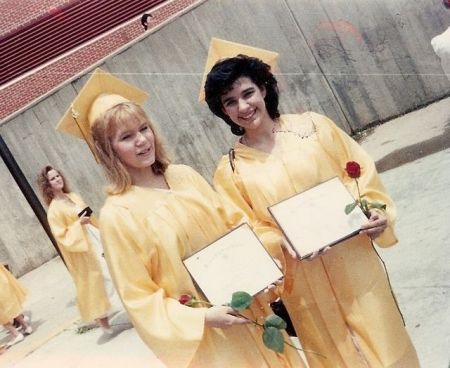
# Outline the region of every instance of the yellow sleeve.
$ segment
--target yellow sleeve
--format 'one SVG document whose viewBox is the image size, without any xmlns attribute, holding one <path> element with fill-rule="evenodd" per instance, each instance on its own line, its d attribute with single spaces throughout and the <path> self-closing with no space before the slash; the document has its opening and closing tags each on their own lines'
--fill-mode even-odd
<svg viewBox="0 0 450 368">
<path fill-rule="evenodd" d="M 193 184 L 199 191 L 202 195 L 208 199 L 209 203 L 211 203 L 221 216 L 222 220 L 225 222 L 228 229 L 231 229 L 245 222 L 249 222 L 245 213 L 228 201 L 228 199 L 222 196 L 212 188 L 210 184 L 197 172 L 193 168 L 188 167 L 190 172 L 191 180 Z"/>
<path fill-rule="evenodd" d="M 398 242 L 394 232 L 394 226 L 396 215 L 396 210 L 395 205 L 389 195 L 387 194 L 378 174 L 373 160 L 362 147 L 328 118 L 319 114 L 311 113 L 311 117 L 316 127 L 319 141 L 336 166 L 336 169 L 344 183 L 356 199 L 357 195 L 357 189 L 355 181 L 346 174 L 345 169 L 347 161 L 355 161 L 359 163 L 361 167 L 361 177 L 358 179 L 361 192 L 369 202 L 378 202 L 386 204 L 386 210 L 384 213 L 388 221 L 388 226 L 385 230 L 375 241 L 380 247 L 388 247 L 393 245 Z"/>
<path fill-rule="evenodd" d="M 93 213 L 90 217 L 90 224 L 97 228 L 99 228 L 99 223 L 97 218 Z"/>
<path fill-rule="evenodd" d="M 71 215 L 66 212 L 62 205 L 52 203 L 48 211 L 48 221 L 53 235 L 58 244 L 63 247 L 67 252 L 88 252 L 88 244 L 87 233 L 81 224 L 78 219 L 73 219 Z"/>
<path fill-rule="evenodd" d="M 170 279 L 171 275 L 161 275 L 159 269 L 161 260 L 158 254 L 157 240 L 156 234 L 150 234 L 141 223 L 135 220 L 129 210 L 125 208 L 110 206 L 101 210 L 100 221 L 100 230 L 107 263 L 117 291 L 132 322 L 141 337 L 156 355 L 160 359 L 169 367 L 186 367 L 192 359 L 202 339 L 204 331 L 205 308 L 193 308 L 182 305 L 176 299 L 167 297 L 165 289 L 159 284 L 165 280 Z"/>
<path fill-rule="evenodd" d="M 239 181 L 240 179 L 237 173 L 232 172 L 227 156 L 224 156 L 219 163 L 213 179 L 215 189 L 224 199 L 242 211 L 249 220 L 250 225 L 256 233 L 258 237 L 272 257 L 277 259 L 282 263 L 284 269 L 284 257 L 281 246 L 282 238 L 282 234 L 279 229 L 264 221 L 259 219 L 253 210 L 249 201 L 245 194 L 243 187 Z"/>
</svg>

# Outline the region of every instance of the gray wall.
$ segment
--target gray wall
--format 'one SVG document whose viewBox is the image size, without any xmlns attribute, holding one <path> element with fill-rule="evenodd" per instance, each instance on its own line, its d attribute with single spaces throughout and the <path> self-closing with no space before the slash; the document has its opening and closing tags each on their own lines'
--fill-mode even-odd
<svg viewBox="0 0 450 368">
<path fill-rule="evenodd" d="M 280 52 L 279 74 L 282 112 L 299 112 L 313 110 L 328 115 L 349 133 L 402 114 L 450 94 L 450 86 L 430 45 L 430 39 L 450 26 L 450 11 L 446 11 L 439 0 L 424 0 L 417 2 L 402 0 L 381 0 L 376 2 L 363 0 L 208 0 L 193 10 L 103 63 L 100 67 L 115 74 L 127 81 L 149 91 L 150 98 L 145 107 L 170 144 L 176 161 L 192 165 L 209 179 L 221 154 L 227 151 L 233 139 L 225 125 L 211 115 L 205 104 L 198 104 L 197 98 L 210 37 L 218 37 Z M 105 181 L 85 143 L 54 131 L 54 126 L 86 80 L 86 76 L 67 85 L 23 113 L 0 126 L 1 133 L 32 186 L 39 169 L 48 162 L 63 170 L 69 178 L 72 188 L 80 193 L 97 211 L 105 197 L 102 190 Z M 24 223 L 22 229 L 33 242 L 20 235 L 15 220 L 8 217 L 2 219 L 2 234 L 0 238 L 0 255 L 7 254 L 19 274 L 53 256 L 52 247 L 36 220 Z M 14 207 L 19 219 L 30 217 L 30 212 L 16 194 L 9 193 L 1 197 L 9 207 Z M 14 191 L 5 168 L 0 167 L 1 183 Z"/>
<path fill-rule="evenodd" d="M 0 160 L 0 201 L 2 204 L 0 214 L 0 262 L 9 265 L 12 272 L 16 275 L 20 275 L 37 267 L 47 260 L 55 256 L 56 252 L 44 230 L 41 226 L 37 218 L 2 160 Z"/>
</svg>

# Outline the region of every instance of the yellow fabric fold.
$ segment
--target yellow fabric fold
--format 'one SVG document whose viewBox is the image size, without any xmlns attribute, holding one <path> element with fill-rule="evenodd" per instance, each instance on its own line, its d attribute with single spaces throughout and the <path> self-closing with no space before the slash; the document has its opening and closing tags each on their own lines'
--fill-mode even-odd
<svg viewBox="0 0 450 368">
<path fill-rule="evenodd" d="M 294 261 L 287 254 L 284 258 L 286 266 L 284 291 L 282 297 L 303 347 L 327 355 L 327 360 L 313 354 L 306 354 L 310 367 L 344 368 L 367 367 L 404 367 L 404 362 L 409 362 L 408 367 L 419 367 L 417 356 L 405 329 L 384 270 L 368 236 L 359 235 L 337 245 L 323 255 L 311 261 Z M 354 180 L 346 177 L 344 169 L 348 161 L 356 161 L 362 166 L 362 175 L 359 181 L 361 190 L 368 200 L 386 203 L 389 226 L 376 241 L 381 246 L 390 246 L 397 242 L 393 229 L 395 218 L 395 206 L 383 187 L 371 158 L 355 141 L 341 130 L 329 119 L 319 114 L 309 112 L 299 115 L 282 115 L 276 128 L 276 143 L 272 153 L 266 153 L 235 142 L 234 173 L 230 166 L 228 156 L 223 156 L 214 175 L 214 184 L 217 191 L 244 211 L 251 218 L 255 218 L 276 232 L 277 227 L 267 208 L 280 201 L 336 176 L 340 177 L 353 195 L 357 192 Z"/>
<path fill-rule="evenodd" d="M 26 290 L 14 276 L 0 263 L 0 325 L 2 325 L 12 321 L 15 317 L 22 313 L 23 309 L 22 306 L 25 300 Z"/>
<path fill-rule="evenodd" d="M 318 138 L 324 150 L 326 150 L 337 167 L 337 173 L 354 197 L 357 198 L 357 189 L 355 180 L 346 175 L 345 170 L 345 166 L 348 161 L 357 161 L 361 166 L 361 176 L 358 180 L 362 193 L 369 202 L 378 202 L 386 204 L 386 211 L 382 211 L 388 220 L 388 227 L 375 241 L 379 246 L 384 247 L 392 246 L 398 242 L 393 229 L 395 223 L 396 213 L 396 207 L 389 195 L 387 194 L 378 174 L 374 162 L 364 149 L 329 119 L 327 117 L 314 113 L 309 113 L 310 117 L 313 122 L 318 121 L 316 125 Z"/>
<path fill-rule="evenodd" d="M 107 295 L 100 266 L 98 262 L 104 260 L 98 260 L 91 244 L 86 230 L 83 225 L 79 222 L 78 213 L 78 209 L 87 207 L 85 203 L 80 196 L 75 193 L 68 193 L 69 197 L 75 203 L 72 204 L 66 201 L 54 199 L 50 204 L 47 215 L 48 221 L 53 235 L 57 243 L 69 271 L 75 283 L 77 294 L 77 302 L 81 317 L 85 321 L 92 321 L 98 318 L 105 316 L 111 307 Z M 95 226 L 96 220 L 92 217 L 91 224 Z"/>
<path fill-rule="evenodd" d="M 171 189 L 167 191 L 133 186 L 125 194 L 109 196 L 101 211 L 100 222 L 101 235 L 104 242 L 105 254 L 114 283 L 131 320 L 142 339 L 167 367 L 195 367 L 216 368 L 225 367 L 305 367 L 296 351 L 276 354 L 261 346 L 259 332 L 248 326 L 235 326 L 228 329 L 207 328 L 204 321 L 206 309 L 186 307 L 177 302 L 181 294 L 192 294 L 202 299 L 201 292 L 195 286 L 183 264 L 182 260 L 221 236 L 244 218 L 242 213 L 223 203 L 220 197 L 199 174 L 187 166 L 170 164 L 164 175 Z"/>
</svg>

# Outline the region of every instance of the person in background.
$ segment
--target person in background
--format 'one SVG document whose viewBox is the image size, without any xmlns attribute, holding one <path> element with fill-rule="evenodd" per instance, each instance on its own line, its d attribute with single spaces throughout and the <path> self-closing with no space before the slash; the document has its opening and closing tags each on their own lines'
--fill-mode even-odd
<svg viewBox="0 0 450 368">
<path fill-rule="evenodd" d="M 441 65 L 444 72 L 448 79 L 450 80 L 450 26 L 444 32 L 436 36 L 431 40 L 431 44 L 436 55 L 438 55 L 441 61 Z M 443 0 L 443 4 L 446 9 L 450 9 L 450 0 Z"/>
<path fill-rule="evenodd" d="M 310 367 L 349 368 L 390 368 L 419 367 L 417 355 L 405 328 L 384 269 L 372 244 L 372 239 L 385 248 L 398 242 L 393 231 L 395 206 L 385 191 L 371 159 L 359 145 L 325 116 L 310 111 L 302 114 L 280 115 L 278 108 L 279 97 L 277 83 L 269 65 L 258 58 L 244 55 L 247 51 L 253 56 L 254 48 L 240 45 L 241 51 L 229 56 L 229 41 L 224 41 L 223 54 L 214 50 L 215 63 L 208 60 L 207 64 L 213 65 L 206 78 L 204 89 L 207 103 L 211 111 L 229 125 L 233 134 L 239 136 L 230 155 L 223 156 L 214 175 L 214 184 L 217 191 L 231 201 L 248 215 L 267 225 L 269 233 L 278 238 L 279 248 L 271 251 L 274 257 L 285 260 L 285 285 L 282 298 L 304 349 L 320 352 L 328 358 L 306 353 Z M 372 209 L 367 223 L 363 225 L 360 234 L 320 254 L 315 253 L 310 260 L 298 260 L 290 247 L 284 243 L 279 229 L 268 211 L 268 207 L 336 176 L 340 177 L 352 194 L 357 197 L 355 181 L 343 173 L 348 161 L 358 161 L 363 168 L 359 184 L 368 201 L 377 201 L 387 205 L 386 211 Z M 271 56 L 271 52 L 258 50 L 259 57 Z M 232 51 L 239 50 L 239 44 L 232 44 Z"/>
<path fill-rule="evenodd" d="M 114 291 L 102 256 L 103 252 L 95 217 L 81 211 L 88 206 L 79 195 L 69 190 L 67 181 L 62 173 L 51 166 L 47 165 L 41 171 L 38 177 L 38 183 L 42 197 L 48 207 L 47 218 L 53 235 L 60 249 L 67 267 L 75 283 L 77 294 L 77 302 L 82 320 L 86 322 L 96 321 L 106 334 L 112 334 L 113 330 L 109 324 L 108 313 L 111 307 L 108 295 L 113 296 Z M 105 282 L 109 286 L 108 291 L 105 287 Z"/>
<path fill-rule="evenodd" d="M 147 31 L 148 27 L 150 20 L 148 19 L 153 17 L 152 15 L 148 13 L 144 13 L 141 18 L 141 23 L 144 28 L 145 31 L 146 29 Z"/>
<path fill-rule="evenodd" d="M 29 318 L 22 314 L 26 292 L 17 279 L 0 263 L 0 324 L 8 331 L 11 336 L 10 340 L 6 345 L 6 347 L 10 347 L 24 340 L 24 335 L 32 334 L 33 330 L 29 322 Z M 13 320 L 17 322 L 19 326 L 16 328 L 12 322 Z M 21 327 L 22 332 L 20 332 L 18 327 Z"/>
</svg>

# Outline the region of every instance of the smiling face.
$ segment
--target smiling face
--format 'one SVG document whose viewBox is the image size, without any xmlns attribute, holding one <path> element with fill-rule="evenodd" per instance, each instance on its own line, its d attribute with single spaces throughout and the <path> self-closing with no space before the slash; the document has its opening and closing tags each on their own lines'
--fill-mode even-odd
<svg viewBox="0 0 450 368">
<path fill-rule="evenodd" d="M 222 95 L 221 98 L 223 112 L 236 124 L 242 127 L 247 131 L 252 130 L 257 130 L 265 120 L 270 119 L 266 107 L 264 99 L 266 95 L 266 89 L 260 89 L 249 77 L 240 77 L 232 84 L 231 89 Z"/>
<path fill-rule="evenodd" d="M 141 121 L 133 119 L 133 120 L 126 124 L 118 127 L 111 140 L 112 147 L 115 153 L 131 175 L 133 172 L 148 168 L 155 162 L 155 145 L 153 133 L 147 121 Z"/>
<path fill-rule="evenodd" d="M 53 193 L 62 192 L 64 187 L 64 180 L 63 178 L 57 170 L 53 169 L 51 169 L 47 174 L 47 179 L 53 192 Z"/>
</svg>

